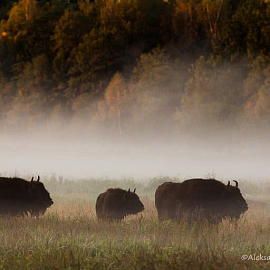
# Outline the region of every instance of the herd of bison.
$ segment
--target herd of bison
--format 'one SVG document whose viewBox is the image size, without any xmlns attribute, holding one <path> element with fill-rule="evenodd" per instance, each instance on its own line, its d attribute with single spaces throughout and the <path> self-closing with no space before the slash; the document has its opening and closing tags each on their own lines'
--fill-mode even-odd
<svg viewBox="0 0 270 270">
<path fill-rule="evenodd" d="M 177 220 L 185 218 L 188 220 L 197 220 L 202 218 L 213 221 L 220 221 L 224 218 L 237 219 L 246 211 L 248 210 L 248 206 L 238 187 L 238 182 L 233 179 L 234 183 L 232 186 L 229 180 L 227 185 L 215 179 L 190 179 L 179 183 L 165 182 L 156 189 L 155 196 L 155 204 L 157 211 L 159 220 L 164 220 L 168 219 Z M 29 215 L 36 217 L 45 213 L 46 209 L 50 207 L 53 203 L 49 193 L 40 181 L 39 175 L 35 182 L 33 178 L 29 181 L 19 178 L 14 178 L 0 177 L 0 215 L 24 216 Z M 96 203 L 96 214 L 98 219 L 113 221 L 118 221 L 124 219 L 126 215 L 136 214 L 144 210 L 144 206 L 136 193 L 136 189 L 127 191 L 119 188 L 110 188 L 98 196 Z"/>
</svg>

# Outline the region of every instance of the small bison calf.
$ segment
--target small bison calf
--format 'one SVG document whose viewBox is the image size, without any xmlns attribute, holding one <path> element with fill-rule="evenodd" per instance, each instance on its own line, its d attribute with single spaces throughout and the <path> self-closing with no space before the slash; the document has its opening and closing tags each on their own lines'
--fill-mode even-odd
<svg viewBox="0 0 270 270">
<path fill-rule="evenodd" d="M 137 194 L 135 193 L 136 189 L 134 189 L 134 192 L 131 192 L 130 189 L 128 191 L 118 188 L 110 188 L 105 192 L 100 194 L 97 199 L 96 204 L 96 210 L 97 218 L 107 220 L 113 221 L 114 220 L 118 221 L 123 220 L 125 216 L 138 213 L 144 210 L 144 205 L 140 200 Z"/>
</svg>

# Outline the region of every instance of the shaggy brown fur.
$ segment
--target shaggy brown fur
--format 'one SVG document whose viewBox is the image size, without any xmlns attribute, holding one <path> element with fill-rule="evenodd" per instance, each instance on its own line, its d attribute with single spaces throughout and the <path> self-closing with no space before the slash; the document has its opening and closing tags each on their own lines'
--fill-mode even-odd
<svg viewBox="0 0 270 270">
<path fill-rule="evenodd" d="M 39 182 L 39 176 L 37 181 L 33 181 L 33 178 L 29 181 L 19 178 L 12 178 L 0 177 L 0 215 L 27 215 L 28 213 L 33 216 L 37 216 L 45 213 L 46 209 L 51 206 L 53 202 L 43 184 L 44 183 Z"/>
<path fill-rule="evenodd" d="M 132 214 L 136 214 L 144 210 L 144 206 L 135 192 L 128 191 L 118 188 L 110 188 L 105 192 L 100 194 L 97 199 L 96 204 L 96 213 L 98 219 L 113 220 L 121 220 L 126 216 Z"/>
<path fill-rule="evenodd" d="M 214 219 L 219 221 L 225 217 L 234 218 L 239 218 L 241 214 L 248 210 L 247 204 L 238 187 L 224 184 L 217 180 L 213 179 L 190 179 L 180 183 L 165 182 L 157 188 L 155 195 L 155 203 L 158 213 L 159 220 L 170 219 L 180 219 L 184 214 L 189 217 L 198 218 Z"/>
</svg>

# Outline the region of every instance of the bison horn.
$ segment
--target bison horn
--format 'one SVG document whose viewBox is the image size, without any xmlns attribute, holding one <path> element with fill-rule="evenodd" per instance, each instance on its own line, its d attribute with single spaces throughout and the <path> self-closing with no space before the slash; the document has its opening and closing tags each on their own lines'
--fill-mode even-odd
<svg viewBox="0 0 270 270">
<path fill-rule="evenodd" d="M 135 193 L 136 191 L 136 187 L 133 192 Z"/>
<path fill-rule="evenodd" d="M 40 178 L 40 176 L 38 174 L 37 182 L 39 182 Z"/>
<path fill-rule="evenodd" d="M 130 193 L 130 187 L 128 190 L 128 193 Z"/>
<path fill-rule="evenodd" d="M 33 181 L 34 177 L 31 178 L 31 184 Z"/>
<path fill-rule="evenodd" d="M 238 186 L 238 182 L 236 180 L 232 180 L 235 182 L 236 186 L 237 188 Z"/>
<path fill-rule="evenodd" d="M 227 190 L 230 186 L 230 181 L 228 181 L 227 188 Z"/>
</svg>

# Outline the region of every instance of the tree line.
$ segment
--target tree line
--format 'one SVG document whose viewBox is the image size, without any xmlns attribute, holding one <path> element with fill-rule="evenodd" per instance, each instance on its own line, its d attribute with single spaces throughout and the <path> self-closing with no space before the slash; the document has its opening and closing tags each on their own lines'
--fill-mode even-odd
<svg viewBox="0 0 270 270">
<path fill-rule="evenodd" d="M 91 0 L 3 0 L 0 4 L 0 128 L 2 132 L 17 131 L 31 132 L 34 127 L 41 127 L 45 131 L 60 126 L 64 129 L 73 126 L 95 132 L 111 132 L 119 137 L 137 131 L 144 132 L 150 130 L 154 132 L 179 134 L 184 129 L 204 128 L 206 122 L 214 128 L 224 125 L 268 126 L 270 118 L 270 66 L 269 62 L 270 34 L 270 3 L 265 0 Z"/>
</svg>

